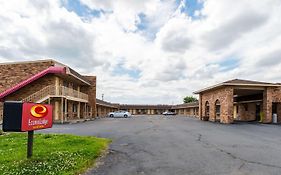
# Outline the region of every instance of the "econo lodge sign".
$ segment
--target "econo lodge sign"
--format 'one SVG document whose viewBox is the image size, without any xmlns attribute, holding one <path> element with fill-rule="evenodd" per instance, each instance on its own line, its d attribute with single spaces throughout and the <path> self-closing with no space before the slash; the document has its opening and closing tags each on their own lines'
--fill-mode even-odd
<svg viewBox="0 0 281 175">
<path fill-rule="evenodd" d="M 22 131 L 39 130 L 37 129 L 51 128 L 52 126 L 52 106 L 50 105 L 46 105 L 29 103 L 25 103 L 23 104 L 22 123 Z"/>
<path fill-rule="evenodd" d="M 51 105 L 41 104 L 32 103 L 12 102 L 6 102 L 4 103 L 3 120 L 3 130 L 6 131 L 10 131 L 21 132 L 37 130 L 41 129 L 50 128 L 52 127 L 52 107 Z"/>
</svg>

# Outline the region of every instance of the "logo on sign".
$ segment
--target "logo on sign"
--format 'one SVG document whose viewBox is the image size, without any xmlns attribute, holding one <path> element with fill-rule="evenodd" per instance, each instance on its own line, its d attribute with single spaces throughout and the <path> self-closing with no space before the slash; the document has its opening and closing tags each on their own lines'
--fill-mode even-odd
<svg viewBox="0 0 281 175">
<path fill-rule="evenodd" d="M 48 112 L 46 107 L 40 104 L 39 104 L 32 106 L 30 112 L 32 116 L 37 118 L 41 118 L 47 115 Z"/>
</svg>

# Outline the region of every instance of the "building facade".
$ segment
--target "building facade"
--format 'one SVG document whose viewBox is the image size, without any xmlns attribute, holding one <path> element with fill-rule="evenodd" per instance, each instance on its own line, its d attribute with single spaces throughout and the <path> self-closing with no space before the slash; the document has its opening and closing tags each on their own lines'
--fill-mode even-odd
<svg viewBox="0 0 281 175">
<path fill-rule="evenodd" d="M 187 116 L 191 116 L 198 117 L 199 115 L 199 102 L 194 102 L 192 103 L 188 103 L 176 105 L 172 106 L 172 108 L 176 113 L 178 115 Z"/>
<path fill-rule="evenodd" d="M 107 117 L 108 113 L 113 112 L 119 110 L 119 105 L 117 104 L 115 104 L 108 102 L 98 99 L 96 99 L 96 103 L 97 117 Z"/>
<path fill-rule="evenodd" d="M 69 67 L 53 60 L 38 60 L 40 61 L 20 62 L 0 64 L 0 116 L 2 122 L 3 108 L 3 101 L 17 101 L 52 104 L 53 108 L 53 116 L 54 122 L 58 122 L 63 123 L 72 120 L 85 120 L 93 118 L 96 114 L 96 76 L 83 76 L 78 73 Z"/>
<path fill-rule="evenodd" d="M 199 94 L 199 116 L 201 120 L 217 121 L 223 123 L 232 123 L 236 121 L 255 121 L 265 123 L 273 123 L 273 114 L 277 115 L 277 121 L 281 123 L 281 84 L 275 83 L 270 83 L 235 79 L 233 80 L 227 81 L 195 92 L 195 94 Z"/>
<path fill-rule="evenodd" d="M 172 109 L 172 105 L 146 105 L 128 104 L 120 104 L 119 107 L 120 110 L 124 110 L 129 112 L 133 115 L 157 115 L 161 114 L 166 111 L 171 111 Z"/>
<path fill-rule="evenodd" d="M 134 105 L 124 104 L 120 104 L 119 107 L 120 110 L 124 110 L 129 112 L 133 115 L 160 115 L 164 112 L 166 111 L 170 111 L 174 112 L 178 115 L 185 116 L 198 116 L 199 114 L 199 103 L 197 102 L 193 103 L 191 103 L 175 105 Z"/>
</svg>

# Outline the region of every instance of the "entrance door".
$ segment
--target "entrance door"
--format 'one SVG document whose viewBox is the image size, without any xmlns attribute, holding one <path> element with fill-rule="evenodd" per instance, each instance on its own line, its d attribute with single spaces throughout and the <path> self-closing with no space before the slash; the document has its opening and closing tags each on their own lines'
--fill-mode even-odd
<svg viewBox="0 0 281 175">
<path fill-rule="evenodd" d="M 260 119 L 261 105 L 260 104 L 256 104 L 256 121 L 260 121 L 261 117 Z"/>
</svg>

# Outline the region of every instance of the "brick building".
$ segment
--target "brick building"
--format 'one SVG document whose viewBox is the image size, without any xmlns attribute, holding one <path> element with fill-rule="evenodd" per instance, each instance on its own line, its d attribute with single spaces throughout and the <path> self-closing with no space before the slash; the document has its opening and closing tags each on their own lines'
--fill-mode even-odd
<svg viewBox="0 0 281 175">
<path fill-rule="evenodd" d="M 270 83 L 235 79 L 233 80 L 227 81 L 195 92 L 195 94 L 199 94 L 199 116 L 201 120 L 217 121 L 223 123 L 232 123 L 235 121 L 259 121 L 263 123 L 272 123 L 273 119 L 273 114 L 277 114 L 279 123 L 281 120 L 281 84 L 275 83 Z"/>
<path fill-rule="evenodd" d="M 171 110 L 172 108 L 175 111 L 177 115 L 190 116 L 198 117 L 199 115 L 199 102 L 195 102 L 191 103 L 186 103 L 172 106 Z"/>
<path fill-rule="evenodd" d="M 149 105 L 131 104 L 120 104 L 119 107 L 120 110 L 124 110 L 129 112 L 133 115 L 157 115 L 161 114 L 166 111 L 171 111 L 172 109 L 172 105 Z"/>
<path fill-rule="evenodd" d="M 97 117 L 106 117 L 108 113 L 116 111 L 119 109 L 119 104 L 115 104 L 108 102 L 98 99 L 96 99 L 96 103 Z"/>
<path fill-rule="evenodd" d="M 3 101 L 16 101 L 31 102 L 52 104 L 54 109 L 53 110 L 54 121 L 63 123 L 69 120 L 90 119 L 96 115 L 96 76 L 83 76 L 78 73 L 69 67 L 53 60 L 38 60 L 40 61 L 18 62 L 0 64 L 0 121 L 2 121 L 3 109 Z"/>
<path fill-rule="evenodd" d="M 191 103 L 175 105 L 152 105 L 146 104 L 148 105 L 127 104 L 120 104 L 119 107 L 120 110 L 124 110 L 129 112 L 133 115 L 157 115 L 161 114 L 166 111 L 170 111 L 174 112 L 178 115 L 187 116 L 198 116 L 199 106 L 198 102 L 196 103 Z"/>
</svg>

